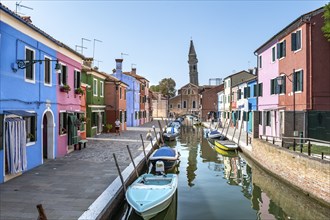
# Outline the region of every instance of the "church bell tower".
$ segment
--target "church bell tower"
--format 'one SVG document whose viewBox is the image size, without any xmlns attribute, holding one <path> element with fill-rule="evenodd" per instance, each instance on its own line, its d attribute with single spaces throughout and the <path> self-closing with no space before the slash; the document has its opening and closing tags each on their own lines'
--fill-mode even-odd
<svg viewBox="0 0 330 220">
<path fill-rule="evenodd" d="M 192 39 L 190 42 L 190 47 L 188 56 L 189 70 L 190 83 L 194 84 L 198 86 L 199 86 L 198 80 L 198 76 L 197 65 L 198 61 L 197 57 L 193 43 Z"/>
</svg>

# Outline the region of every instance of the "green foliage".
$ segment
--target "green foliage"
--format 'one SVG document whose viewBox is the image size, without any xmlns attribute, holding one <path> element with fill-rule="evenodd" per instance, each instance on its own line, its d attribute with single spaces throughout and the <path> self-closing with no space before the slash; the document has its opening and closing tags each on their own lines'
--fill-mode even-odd
<svg viewBox="0 0 330 220">
<path fill-rule="evenodd" d="M 176 93 L 176 89 L 175 88 L 176 84 L 174 80 L 171 78 L 166 78 L 162 79 L 159 83 L 159 89 L 161 93 L 165 96 L 174 97 Z"/>
<path fill-rule="evenodd" d="M 113 126 L 113 125 L 109 123 L 108 122 L 105 126 L 106 129 L 108 133 L 109 133 Z"/>
<path fill-rule="evenodd" d="M 159 86 L 160 85 L 152 85 L 151 87 L 150 85 L 150 90 L 154 92 L 159 92 L 160 91 Z"/>
<path fill-rule="evenodd" d="M 322 30 L 324 34 L 324 35 L 329 42 L 330 40 L 330 3 L 329 3 L 325 5 L 324 9 L 325 9 L 323 17 L 324 19 L 324 24 L 322 28 Z"/>
</svg>

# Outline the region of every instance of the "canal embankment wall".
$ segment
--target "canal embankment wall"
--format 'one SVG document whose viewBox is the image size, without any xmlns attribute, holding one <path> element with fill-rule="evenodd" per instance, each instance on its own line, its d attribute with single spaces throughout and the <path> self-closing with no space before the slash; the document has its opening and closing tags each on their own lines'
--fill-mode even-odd
<svg viewBox="0 0 330 220">
<path fill-rule="evenodd" d="M 316 158 L 312 158 L 306 155 L 291 151 L 285 148 L 280 147 L 259 139 L 252 139 L 251 147 L 253 148 L 248 150 L 243 146 L 241 150 L 262 167 L 269 171 L 274 175 L 290 185 L 301 191 L 306 195 L 315 199 L 327 206 L 330 207 L 330 162 Z"/>
<path fill-rule="evenodd" d="M 239 139 L 237 131 L 235 136 L 234 128 L 229 128 L 228 130 L 227 137 L 237 143 L 244 154 L 254 161 L 258 165 L 277 178 L 294 188 L 300 191 L 305 195 L 312 198 L 330 208 L 330 162 L 296 152 L 290 150 L 253 137 L 250 143 L 247 144 L 246 137 L 246 132 L 242 132 L 241 136 Z M 209 128 L 211 124 L 203 122 L 203 125 Z M 221 132 L 221 128 L 217 130 Z"/>
<path fill-rule="evenodd" d="M 251 201 L 253 206 L 259 206 L 259 199 L 266 203 L 265 199 L 271 198 L 271 201 L 280 206 L 283 210 L 290 218 L 295 219 L 305 220 L 316 219 L 327 219 L 330 215 L 330 209 L 318 202 L 310 202 L 313 201 L 310 197 L 293 188 L 287 186 L 289 185 L 273 175 L 269 175 L 267 171 L 258 165 L 252 160 L 242 155 L 245 160 L 246 160 L 253 171 L 252 182 L 262 189 L 259 193 L 254 193 Z M 263 196 L 264 193 L 268 196 Z M 306 210 L 310 210 L 307 213 Z M 254 208 L 258 209 L 257 207 Z"/>
</svg>

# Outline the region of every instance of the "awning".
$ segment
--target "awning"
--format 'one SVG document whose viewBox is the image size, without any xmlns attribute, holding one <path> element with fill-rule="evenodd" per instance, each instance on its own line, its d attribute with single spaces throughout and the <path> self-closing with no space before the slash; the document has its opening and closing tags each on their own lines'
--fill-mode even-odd
<svg viewBox="0 0 330 220">
<path fill-rule="evenodd" d="M 23 110 L 4 110 L 4 112 L 3 110 L 4 114 L 13 114 L 18 116 L 27 117 L 36 116 L 37 114 L 38 113 L 33 113 Z"/>
</svg>

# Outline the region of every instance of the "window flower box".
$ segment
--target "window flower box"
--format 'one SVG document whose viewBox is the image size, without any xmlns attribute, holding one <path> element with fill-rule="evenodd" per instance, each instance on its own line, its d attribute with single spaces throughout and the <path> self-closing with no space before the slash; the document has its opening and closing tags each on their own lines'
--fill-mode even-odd
<svg viewBox="0 0 330 220">
<path fill-rule="evenodd" d="M 75 89 L 75 94 L 82 95 L 84 95 L 84 90 L 79 87 L 80 88 Z"/>
<path fill-rule="evenodd" d="M 67 92 L 71 91 L 71 89 L 69 85 L 63 85 L 60 87 L 60 91 L 63 92 L 69 93 Z"/>
</svg>

